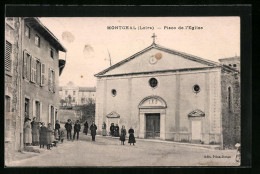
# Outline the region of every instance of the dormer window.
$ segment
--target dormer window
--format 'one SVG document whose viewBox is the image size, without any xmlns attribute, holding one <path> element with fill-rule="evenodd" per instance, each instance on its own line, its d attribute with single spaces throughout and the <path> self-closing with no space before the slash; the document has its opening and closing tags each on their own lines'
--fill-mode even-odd
<svg viewBox="0 0 260 174">
<path fill-rule="evenodd" d="M 30 38 L 30 29 L 26 24 L 25 29 L 25 36 L 29 38 Z"/>
<path fill-rule="evenodd" d="M 50 52 L 50 57 L 53 58 L 54 58 L 54 51 L 51 47 Z"/>
<path fill-rule="evenodd" d="M 35 37 L 35 44 L 36 46 L 40 47 L 40 38 L 37 34 Z"/>
<path fill-rule="evenodd" d="M 233 64 L 233 67 L 236 67 L 236 64 Z"/>
</svg>

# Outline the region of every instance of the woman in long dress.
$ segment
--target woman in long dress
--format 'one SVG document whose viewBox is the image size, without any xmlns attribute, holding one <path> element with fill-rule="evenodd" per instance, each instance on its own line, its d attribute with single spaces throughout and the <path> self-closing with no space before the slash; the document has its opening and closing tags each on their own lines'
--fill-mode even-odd
<svg viewBox="0 0 260 174">
<path fill-rule="evenodd" d="M 47 145 L 47 127 L 46 127 L 44 122 L 41 123 L 42 125 L 40 129 L 40 139 L 39 137 L 40 141 L 40 148 L 44 148 L 44 145 Z"/>
<path fill-rule="evenodd" d="M 53 141 L 53 136 L 52 132 L 53 134 L 51 123 L 48 124 L 47 133 L 47 149 L 50 150 L 52 150 L 50 148 Z"/>
<path fill-rule="evenodd" d="M 32 135 L 31 122 L 30 124 L 31 119 L 27 118 L 25 119 L 24 128 L 24 142 L 26 146 L 30 146 L 32 143 Z"/>
<path fill-rule="evenodd" d="M 105 136 L 107 135 L 106 127 L 106 123 L 104 122 L 103 121 L 102 130 L 102 135 Z"/>
<path fill-rule="evenodd" d="M 56 120 L 55 127 L 55 133 L 54 131 L 55 135 L 55 140 L 60 140 L 60 125 L 58 120 Z"/>
<path fill-rule="evenodd" d="M 32 145 L 34 146 L 38 146 L 39 144 L 39 132 L 40 128 L 39 124 L 36 120 L 36 117 L 34 117 L 32 123 L 31 121 L 32 133 Z"/>
<path fill-rule="evenodd" d="M 121 133 L 120 137 L 121 145 L 124 145 L 126 133 L 126 130 L 124 124 L 121 129 Z"/>
<path fill-rule="evenodd" d="M 130 146 L 132 142 L 134 146 L 134 143 L 136 143 L 134 135 L 134 130 L 131 126 L 128 132 L 129 134 L 129 139 L 128 143 L 130 143 Z"/>
</svg>

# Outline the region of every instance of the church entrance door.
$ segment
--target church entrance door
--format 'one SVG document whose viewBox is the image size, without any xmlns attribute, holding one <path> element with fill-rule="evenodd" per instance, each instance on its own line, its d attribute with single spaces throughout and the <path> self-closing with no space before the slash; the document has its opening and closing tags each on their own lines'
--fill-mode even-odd
<svg viewBox="0 0 260 174">
<path fill-rule="evenodd" d="M 146 114 L 146 138 L 160 138 L 160 114 L 158 113 L 153 113 L 149 114 Z"/>
</svg>

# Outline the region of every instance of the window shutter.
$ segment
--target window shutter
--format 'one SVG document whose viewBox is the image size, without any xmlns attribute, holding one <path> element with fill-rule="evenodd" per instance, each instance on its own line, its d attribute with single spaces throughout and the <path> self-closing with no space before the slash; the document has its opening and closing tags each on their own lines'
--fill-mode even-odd
<svg viewBox="0 0 260 174">
<path fill-rule="evenodd" d="M 5 70 L 10 71 L 11 71 L 11 60 L 12 48 L 12 44 L 7 41 L 6 41 L 5 56 Z"/>
<path fill-rule="evenodd" d="M 46 124 L 51 123 L 51 105 L 49 105 L 49 110 L 48 123 Z"/>
<path fill-rule="evenodd" d="M 23 59 L 23 78 L 26 78 L 27 76 L 27 54 L 24 50 Z"/>
<path fill-rule="evenodd" d="M 51 90 L 51 69 L 49 67 L 48 72 L 48 88 L 50 92 Z"/>
<path fill-rule="evenodd" d="M 32 107 L 33 113 L 33 117 L 36 117 L 36 101 L 34 99 L 32 100 L 33 104 Z"/>
<path fill-rule="evenodd" d="M 46 69 L 45 68 L 45 64 L 42 63 L 41 66 L 41 86 L 44 86 L 46 82 L 44 81 L 46 81 L 46 77 L 45 73 Z"/>
<path fill-rule="evenodd" d="M 31 78 L 30 79 L 31 76 L 31 65 L 32 57 L 28 55 L 27 56 L 27 74 L 26 72 L 27 76 L 26 77 L 29 81 Z"/>
<path fill-rule="evenodd" d="M 32 57 L 31 58 L 31 81 L 35 83 L 36 81 L 36 59 Z"/>
<path fill-rule="evenodd" d="M 57 91 L 54 89 L 56 88 L 55 83 L 55 71 L 53 71 L 53 75 L 52 80 L 53 78 L 53 85 L 52 83 L 53 87 L 53 92 Z"/>
</svg>

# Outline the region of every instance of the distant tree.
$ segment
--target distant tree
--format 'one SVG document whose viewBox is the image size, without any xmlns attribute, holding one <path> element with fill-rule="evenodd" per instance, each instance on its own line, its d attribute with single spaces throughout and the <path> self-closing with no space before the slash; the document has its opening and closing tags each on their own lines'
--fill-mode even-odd
<svg viewBox="0 0 260 174">
<path fill-rule="evenodd" d="M 65 103 L 67 102 L 63 99 L 61 99 L 60 102 L 63 107 L 64 103 Z"/>
<path fill-rule="evenodd" d="M 94 121 L 95 115 L 95 103 L 93 99 L 88 99 L 87 102 L 87 104 L 82 105 L 78 106 L 75 108 L 78 113 L 81 113 L 81 121 L 83 122 L 87 121 L 89 122 Z"/>
<path fill-rule="evenodd" d="M 68 102 L 70 106 L 71 104 L 71 97 L 72 96 L 68 95 Z"/>
</svg>

